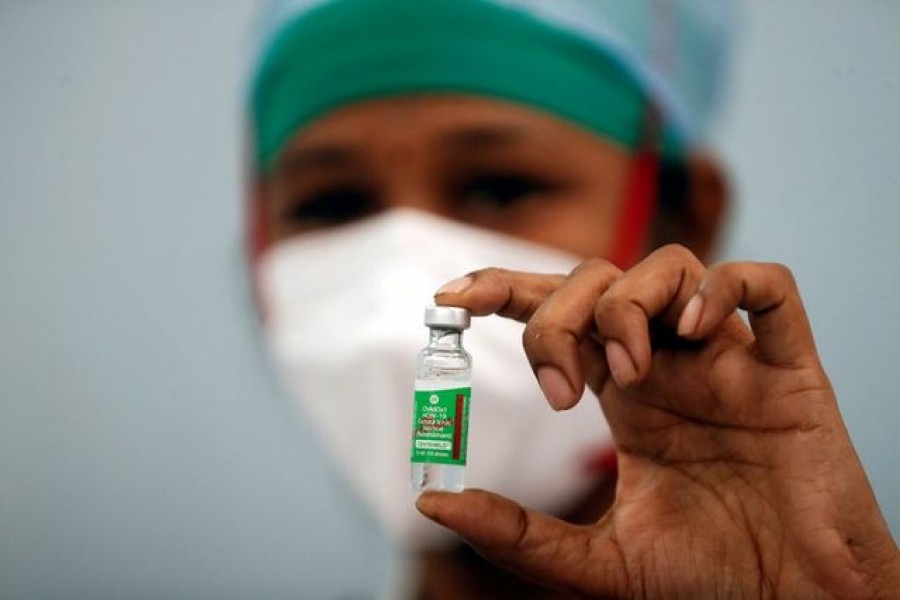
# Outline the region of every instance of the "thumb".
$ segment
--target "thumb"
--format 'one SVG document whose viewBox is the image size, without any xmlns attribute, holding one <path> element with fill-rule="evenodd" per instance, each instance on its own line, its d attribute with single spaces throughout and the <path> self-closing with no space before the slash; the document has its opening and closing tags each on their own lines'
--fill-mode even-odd
<svg viewBox="0 0 900 600">
<path fill-rule="evenodd" d="M 627 590 L 626 572 L 623 558 L 617 546 L 601 525 L 583 526 L 573 525 L 540 512 L 528 509 L 502 496 L 479 490 L 467 490 L 460 493 L 425 492 L 417 499 L 416 506 L 422 514 L 459 534 L 488 560 L 521 576 L 548 586 L 588 596 L 620 596 Z"/>
</svg>

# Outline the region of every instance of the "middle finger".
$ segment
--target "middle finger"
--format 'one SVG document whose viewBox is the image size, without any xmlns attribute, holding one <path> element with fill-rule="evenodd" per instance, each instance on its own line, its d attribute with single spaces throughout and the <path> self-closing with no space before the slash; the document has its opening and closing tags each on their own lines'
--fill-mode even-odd
<svg viewBox="0 0 900 600">
<path fill-rule="evenodd" d="M 683 246 L 671 245 L 657 250 L 618 279 L 597 302 L 593 314 L 598 334 L 604 345 L 613 375 L 621 387 L 643 380 L 650 368 L 651 358 L 650 321 L 657 318 L 666 329 L 674 330 L 683 310 L 698 287 L 706 269 L 699 259 Z"/>
<path fill-rule="evenodd" d="M 564 283 L 547 298 L 530 319 L 523 333 L 523 344 L 526 354 L 543 392 L 554 409 L 561 410 L 571 408 L 581 397 L 584 390 L 586 368 L 590 370 L 595 380 L 601 376 L 596 373 L 599 366 L 605 372 L 605 361 L 599 348 L 587 338 L 593 323 L 593 311 L 595 303 L 622 273 L 618 268 L 606 261 L 596 259 L 586 261 L 573 270 Z M 590 364 L 583 364 L 587 358 Z"/>
</svg>

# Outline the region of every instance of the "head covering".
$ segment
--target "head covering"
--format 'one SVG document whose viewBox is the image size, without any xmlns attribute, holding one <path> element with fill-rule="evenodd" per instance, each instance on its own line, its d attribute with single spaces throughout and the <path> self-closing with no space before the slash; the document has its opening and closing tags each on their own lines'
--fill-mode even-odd
<svg viewBox="0 0 900 600">
<path fill-rule="evenodd" d="M 261 41 L 252 73 L 250 103 L 256 165 L 267 168 L 294 133 L 315 119 L 342 105 L 372 98 L 436 91 L 482 95 L 529 105 L 564 118 L 632 149 L 640 142 L 648 102 L 661 117 L 663 152 L 675 156 L 701 139 L 717 95 L 730 22 L 730 2 L 723 0 L 282 0 L 273 4 L 262 24 Z"/>
</svg>

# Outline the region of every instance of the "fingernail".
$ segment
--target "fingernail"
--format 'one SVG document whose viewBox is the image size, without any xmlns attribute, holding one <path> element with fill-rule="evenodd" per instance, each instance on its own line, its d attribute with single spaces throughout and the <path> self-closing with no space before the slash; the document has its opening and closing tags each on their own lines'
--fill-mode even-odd
<svg viewBox="0 0 900 600">
<path fill-rule="evenodd" d="M 611 340 L 606 342 L 605 349 L 607 362 L 609 366 L 612 377 L 620 388 L 626 387 L 636 379 L 637 375 L 637 370 L 633 363 L 631 358 L 624 346 L 620 343 L 616 341 Z"/>
<path fill-rule="evenodd" d="M 472 277 L 467 275 L 463 277 L 455 279 L 443 285 L 435 294 L 435 296 L 447 293 L 461 293 L 471 286 L 472 282 Z"/>
<path fill-rule="evenodd" d="M 537 378 L 541 389 L 551 406 L 556 410 L 562 410 L 572 406 L 574 399 L 574 393 L 567 380 L 560 370 L 554 367 L 548 366 L 544 366 L 537 369 Z"/>
<path fill-rule="evenodd" d="M 689 301 L 683 310 L 677 326 L 677 333 L 681 336 L 688 336 L 694 334 L 698 326 L 703 306 L 703 299 L 701 295 L 695 294 Z"/>
</svg>

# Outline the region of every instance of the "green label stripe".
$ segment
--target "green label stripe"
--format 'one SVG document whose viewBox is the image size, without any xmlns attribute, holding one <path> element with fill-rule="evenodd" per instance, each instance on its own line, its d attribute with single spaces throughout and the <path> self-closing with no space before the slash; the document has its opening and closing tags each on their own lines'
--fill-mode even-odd
<svg viewBox="0 0 900 600">
<path fill-rule="evenodd" d="M 471 387 L 463 387 L 454 389 L 436 390 L 416 390 L 414 398 L 413 425 L 411 462 L 460 465 L 466 465 L 466 456 L 469 410 Z"/>
</svg>

